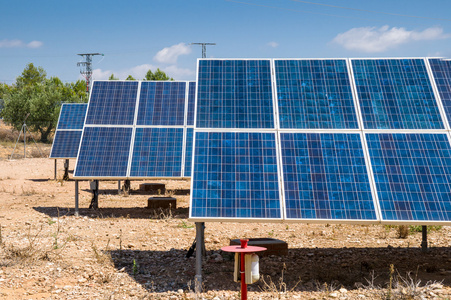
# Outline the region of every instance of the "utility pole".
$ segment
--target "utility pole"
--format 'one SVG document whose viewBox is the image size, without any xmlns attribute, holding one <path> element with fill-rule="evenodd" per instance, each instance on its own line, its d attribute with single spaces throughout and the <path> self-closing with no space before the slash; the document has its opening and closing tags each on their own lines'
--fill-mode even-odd
<svg viewBox="0 0 451 300">
<path fill-rule="evenodd" d="M 206 58 L 206 46 L 209 45 L 216 45 L 216 43 L 192 43 L 189 45 L 201 45 L 202 47 L 202 58 Z"/>
<path fill-rule="evenodd" d="M 91 81 L 92 73 L 92 57 L 96 55 L 99 55 L 104 56 L 104 54 L 100 53 L 84 53 L 82 54 L 76 54 L 85 58 L 85 61 L 81 62 L 78 62 L 77 65 L 81 67 L 80 72 L 82 75 L 86 80 L 87 90 L 88 95 Z"/>
</svg>

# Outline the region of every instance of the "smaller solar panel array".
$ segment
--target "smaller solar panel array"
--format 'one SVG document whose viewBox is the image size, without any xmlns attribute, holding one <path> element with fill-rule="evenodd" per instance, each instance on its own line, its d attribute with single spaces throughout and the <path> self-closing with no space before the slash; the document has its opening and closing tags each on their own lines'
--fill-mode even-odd
<svg viewBox="0 0 451 300">
<path fill-rule="evenodd" d="M 451 99 L 451 62 L 442 59 L 398 58 L 392 59 L 268 59 L 251 60 L 203 59 L 198 61 L 198 72 L 192 186 L 190 217 L 194 221 L 211 220 L 251 221 L 274 220 L 321 222 L 447 224 L 451 223 L 451 145 L 450 141 Z"/>
<path fill-rule="evenodd" d="M 195 86 L 192 82 L 177 81 L 94 81 L 90 97 L 85 125 L 74 174 L 74 178 L 107 179 L 128 179 L 174 177 L 190 177 L 190 168 L 185 167 L 190 164 L 191 150 L 186 147 L 192 145 L 192 125 L 189 127 L 189 108 Z"/>
<path fill-rule="evenodd" d="M 59 159 L 65 159 L 76 158 L 83 129 L 83 126 L 86 114 L 87 104 L 81 103 L 63 103 L 61 107 L 60 114 L 51 151 L 50 158 Z"/>
</svg>

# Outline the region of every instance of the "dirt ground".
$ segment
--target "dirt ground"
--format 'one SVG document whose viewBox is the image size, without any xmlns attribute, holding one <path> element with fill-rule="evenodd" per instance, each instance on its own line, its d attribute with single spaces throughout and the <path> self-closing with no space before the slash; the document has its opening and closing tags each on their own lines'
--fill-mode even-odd
<svg viewBox="0 0 451 300">
<path fill-rule="evenodd" d="M 206 255 L 203 260 L 203 293 L 194 293 L 195 257 L 185 257 L 195 237 L 194 223 L 188 220 L 189 196 L 177 196 L 177 208 L 170 210 L 153 210 L 146 208 L 148 195 L 138 191 L 140 182 L 132 181 L 131 195 L 118 194 L 116 181 L 100 181 L 99 210 L 88 209 L 92 197 L 87 180 L 80 182 L 80 216 L 74 216 L 74 180 L 62 181 L 63 161 L 58 160 L 58 177 L 54 180 L 54 160 L 46 158 L 7 159 L 12 145 L 0 145 L 0 299 L 240 299 L 239 283 L 233 282 L 233 257 L 220 251 L 221 247 L 229 245 L 230 238 L 275 238 L 288 242 L 289 250 L 287 256 L 264 256 L 260 258 L 260 275 L 265 279 L 249 286 L 249 299 L 451 299 L 451 227 L 433 227 L 428 236 L 430 249 L 426 254 L 420 251 L 421 232 L 412 232 L 405 238 L 398 238 L 398 226 L 281 223 L 240 223 L 212 222 L 206 223 Z M 191 182 L 179 180 L 147 181 L 165 183 L 168 190 L 188 189 Z M 70 160 L 70 171 L 74 168 L 75 160 Z M 48 153 L 49 145 L 41 147 Z"/>
</svg>

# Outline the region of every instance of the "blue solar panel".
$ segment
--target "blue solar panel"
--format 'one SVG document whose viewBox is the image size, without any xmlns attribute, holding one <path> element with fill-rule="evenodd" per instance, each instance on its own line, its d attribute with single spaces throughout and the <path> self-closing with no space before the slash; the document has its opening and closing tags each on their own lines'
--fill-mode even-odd
<svg viewBox="0 0 451 300">
<path fill-rule="evenodd" d="M 281 214 L 276 149 L 275 133 L 245 132 L 196 132 L 195 136 L 193 182 L 191 209 L 191 216 L 201 218 L 281 218 Z"/>
<path fill-rule="evenodd" d="M 274 128 L 274 116 L 270 60 L 199 60 L 198 73 L 198 85 L 196 121 L 196 128 Z"/>
<path fill-rule="evenodd" d="M 443 129 L 444 125 L 442 121 L 424 60 L 420 59 L 353 59 L 352 64 L 363 121 L 365 129 Z"/>
<path fill-rule="evenodd" d="M 286 213 L 287 219 L 360 220 L 377 220 L 369 179 L 365 162 L 363 149 L 360 134 L 332 133 L 281 133 L 281 145 Z"/>
<path fill-rule="evenodd" d="M 134 122 L 135 108 L 138 90 L 138 81 L 94 81 L 91 93 L 86 120 L 86 124 L 105 125 L 133 125 Z"/>
<path fill-rule="evenodd" d="M 451 221 L 451 146 L 446 134 L 406 133 L 387 133 L 371 134 L 367 133 L 366 137 L 382 215 L 382 220 L 387 221 Z"/>
<path fill-rule="evenodd" d="M 346 60 L 342 59 L 338 60 L 275 60 L 275 68 L 280 128 L 305 128 L 316 129 L 323 128 L 344 129 L 348 128 L 357 129 L 358 125 L 352 92 Z"/>
<path fill-rule="evenodd" d="M 186 125 L 191 126 L 189 125 L 194 125 L 194 120 L 195 100 L 195 96 L 196 86 L 196 82 L 189 82 L 188 104 L 187 115 L 187 121 Z"/>
<path fill-rule="evenodd" d="M 186 128 L 186 135 L 185 148 L 185 152 L 184 177 L 191 177 L 192 154 L 194 129 L 192 128 Z"/>
<path fill-rule="evenodd" d="M 55 136 L 53 142 L 50 158 L 76 158 L 77 156 L 79 146 L 82 133 L 82 130 L 60 130 L 55 132 Z"/>
<path fill-rule="evenodd" d="M 443 105 L 448 121 L 451 122 L 451 61 L 447 60 L 437 59 L 428 59 L 432 70 L 436 85 L 440 95 L 441 101 Z M 448 124 L 451 126 L 451 123 Z"/>
<path fill-rule="evenodd" d="M 82 130 L 83 128 L 87 108 L 87 104 L 83 103 L 64 103 L 61 107 L 61 111 L 57 127 L 57 130 L 66 129 L 78 129 Z"/>
<path fill-rule="evenodd" d="M 135 137 L 131 167 L 130 177 L 180 177 L 182 169 L 182 156 L 183 134 L 183 128 L 136 128 Z"/>
<path fill-rule="evenodd" d="M 142 82 L 141 87 L 138 112 L 137 125 L 184 125 L 185 104 L 186 92 L 186 82 Z"/>
<path fill-rule="evenodd" d="M 108 127 L 85 127 L 84 130 L 74 176 L 77 177 L 117 177 L 126 178 L 132 132 L 132 128 Z"/>
</svg>

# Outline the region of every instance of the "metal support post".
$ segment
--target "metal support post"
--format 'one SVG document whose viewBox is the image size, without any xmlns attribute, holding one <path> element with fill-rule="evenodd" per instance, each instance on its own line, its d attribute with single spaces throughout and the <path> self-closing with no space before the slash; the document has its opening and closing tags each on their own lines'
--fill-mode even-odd
<svg viewBox="0 0 451 300">
<path fill-rule="evenodd" d="M 427 233 L 427 226 L 424 226 L 423 224 L 422 229 L 422 242 L 421 244 L 422 252 L 427 252 L 428 250 Z"/>
<path fill-rule="evenodd" d="M 93 180 L 91 183 L 91 188 L 93 195 L 93 199 L 92 197 L 91 203 L 89 207 L 91 209 L 97 209 L 99 208 L 98 203 L 99 184 L 99 180 Z"/>
<path fill-rule="evenodd" d="M 204 223 L 202 222 L 196 222 L 196 255 L 196 265 L 195 286 L 195 292 L 198 293 L 202 292 L 202 250 L 204 246 Z"/>
<path fill-rule="evenodd" d="M 57 180 L 57 159 L 55 159 L 54 166 L 54 180 Z"/>
<path fill-rule="evenodd" d="M 118 180 L 118 195 L 121 194 L 121 182 L 122 181 Z"/>
<path fill-rule="evenodd" d="M 75 180 L 75 210 L 74 214 L 75 216 L 79 216 L 79 185 L 78 180 Z"/>
<path fill-rule="evenodd" d="M 66 159 L 64 163 L 64 171 L 63 180 L 67 181 L 68 180 L 69 180 L 68 170 L 69 168 L 69 159 Z"/>
</svg>

